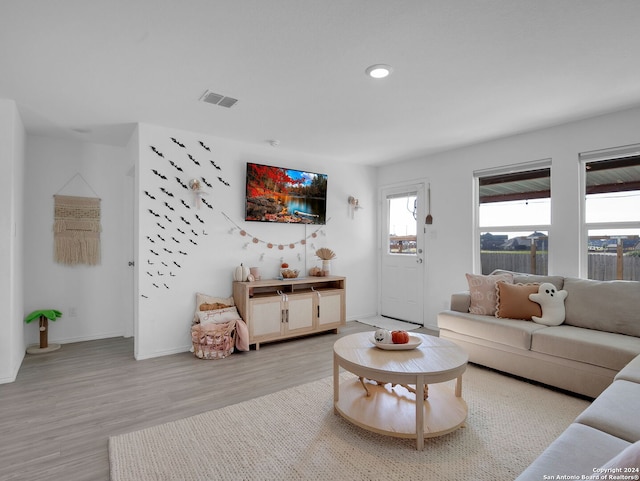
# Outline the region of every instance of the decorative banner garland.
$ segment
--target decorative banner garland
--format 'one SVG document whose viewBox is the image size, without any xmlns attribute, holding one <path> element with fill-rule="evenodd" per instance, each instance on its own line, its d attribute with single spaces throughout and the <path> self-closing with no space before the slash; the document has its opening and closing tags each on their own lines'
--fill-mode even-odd
<svg viewBox="0 0 640 481">
<path fill-rule="evenodd" d="M 238 230 L 240 235 L 252 239 L 252 243 L 255 244 L 264 243 L 268 249 L 276 248 L 283 251 L 286 245 L 291 249 L 295 249 L 296 245 L 305 245 L 308 239 L 317 237 L 319 232 L 322 232 L 323 226 L 317 229 L 303 239 L 298 241 L 286 244 L 278 244 L 262 240 L 246 231 L 237 224 L 225 213 L 221 211 L 221 213 L 234 227 L 230 231 L 231 234 L 236 230 Z M 330 218 L 326 221 L 329 222 Z M 245 247 L 249 245 L 248 243 Z"/>
</svg>

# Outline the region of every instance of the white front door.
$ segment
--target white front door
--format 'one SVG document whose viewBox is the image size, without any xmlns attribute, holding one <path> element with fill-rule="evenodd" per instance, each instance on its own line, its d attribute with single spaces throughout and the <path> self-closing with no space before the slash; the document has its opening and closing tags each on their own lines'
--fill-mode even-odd
<svg viewBox="0 0 640 481">
<path fill-rule="evenodd" d="M 380 312 L 384 316 L 424 325 L 423 313 L 424 309 L 424 269 L 423 256 L 424 220 L 424 184 L 412 184 L 399 187 L 383 188 L 381 192 L 382 206 L 381 255 Z"/>
</svg>

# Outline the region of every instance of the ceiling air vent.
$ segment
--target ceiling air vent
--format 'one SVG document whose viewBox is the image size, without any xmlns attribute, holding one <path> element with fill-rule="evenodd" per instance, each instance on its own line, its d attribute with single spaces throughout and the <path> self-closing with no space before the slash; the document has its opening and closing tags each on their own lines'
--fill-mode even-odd
<svg viewBox="0 0 640 481">
<path fill-rule="evenodd" d="M 201 101 L 228 108 L 232 107 L 238 100 L 233 98 L 224 96 L 207 90 L 200 98 Z"/>
</svg>

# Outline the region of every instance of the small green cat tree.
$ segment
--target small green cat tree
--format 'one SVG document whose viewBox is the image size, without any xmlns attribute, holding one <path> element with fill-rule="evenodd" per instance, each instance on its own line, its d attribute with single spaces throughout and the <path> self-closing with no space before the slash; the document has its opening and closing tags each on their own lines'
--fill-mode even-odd
<svg viewBox="0 0 640 481">
<path fill-rule="evenodd" d="M 36 354 L 50 352 L 60 349 L 60 344 L 48 344 L 48 320 L 55 321 L 62 316 L 62 312 L 51 309 L 47 310 L 37 310 L 32 312 L 25 318 L 25 322 L 29 323 L 35 319 L 39 319 L 40 343 L 39 347 L 35 345 L 27 348 L 27 353 L 32 354 Z"/>
</svg>

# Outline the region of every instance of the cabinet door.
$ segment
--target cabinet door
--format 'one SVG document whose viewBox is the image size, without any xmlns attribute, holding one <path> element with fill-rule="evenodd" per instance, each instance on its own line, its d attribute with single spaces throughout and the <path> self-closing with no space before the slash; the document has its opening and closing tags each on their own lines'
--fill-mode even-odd
<svg viewBox="0 0 640 481">
<path fill-rule="evenodd" d="M 344 291 L 329 291 L 319 294 L 317 302 L 317 309 L 318 323 L 319 327 L 327 325 L 340 324 L 344 321 L 343 306 L 344 305 L 343 301 Z"/>
<path fill-rule="evenodd" d="M 250 336 L 251 342 L 257 337 L 273 335 L 280 335 L 283 326 L 282 319 L 282 304 L 279 295 L 277 298 L 263 299 L 254 299 L 250 301 L 251 309 L 250 320 Z"/>
<path fill-rule="evenodd" d="M 289 333 L 299 331 L 311 331 L 313 328 L 313 297 L 310 295 L 306 295 L 302 296 L 289 296 L 288 298 L 287 329 Z"/>
</svg>

